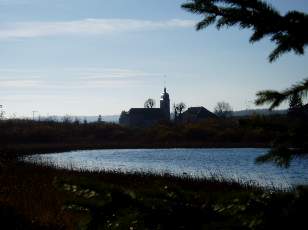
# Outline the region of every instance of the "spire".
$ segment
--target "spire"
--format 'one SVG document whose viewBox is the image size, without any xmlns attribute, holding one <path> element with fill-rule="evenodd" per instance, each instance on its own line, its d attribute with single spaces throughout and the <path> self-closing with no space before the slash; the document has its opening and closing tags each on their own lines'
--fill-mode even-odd
<svg viewBox="0 0 308 230">
<path fill-rule="evenodd" d="M 170 120 L 170 100 L 168 92 L 167 94 L 167 89 L 165 85 L 164 87 L 164 91 L 161 96 L 160 103 L 160 108 L 163 112 L 165 116 L 166 119 L 169 120 Z"/>
</svg>

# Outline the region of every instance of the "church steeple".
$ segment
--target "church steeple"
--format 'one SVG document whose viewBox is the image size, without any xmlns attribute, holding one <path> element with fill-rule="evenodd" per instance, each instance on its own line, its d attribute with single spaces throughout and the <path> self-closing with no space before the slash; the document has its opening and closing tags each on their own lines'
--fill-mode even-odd
<svg viewBox="0 0 308 230">
<path fill-rule="evenodd" d="M 161 94 L 160 104 L 160 108 L 164 113 L 166 117 L 167 120 L 170 120 L 170 98 L 168 92 L 167 94 L 167 90 L 165 86 L 164 89 L 164 91 L 162 95 Z"/>
</svg>

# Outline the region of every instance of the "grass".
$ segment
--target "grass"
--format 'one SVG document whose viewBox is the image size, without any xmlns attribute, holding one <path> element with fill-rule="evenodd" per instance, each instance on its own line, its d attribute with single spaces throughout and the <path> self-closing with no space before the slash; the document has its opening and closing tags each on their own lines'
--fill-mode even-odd
<svg viewBox="0 0 308 230">
<path fill-rule="evenodd" d="M 307 215 L 307 189 L 303 188 L 287 192 L 264 190 L 252 184 L 243 184 L 233 181 L 222 181 L 214 178 L 202 179 L 196 179 L 188 177 L 175 177 L 167 174 L 159 175 L 137 173 L 127 174 L 116 172 L 107 172 L 71 171 L 26 163 L 11 161 L 1 167 L 0 180 L 0 202 L 1 206 L 0 213 L 3 223 L 7 224 L 8 229 L 164 229 L 278 229 L 287 226 L 294 228 L 305 222 Z"/>
</svg>

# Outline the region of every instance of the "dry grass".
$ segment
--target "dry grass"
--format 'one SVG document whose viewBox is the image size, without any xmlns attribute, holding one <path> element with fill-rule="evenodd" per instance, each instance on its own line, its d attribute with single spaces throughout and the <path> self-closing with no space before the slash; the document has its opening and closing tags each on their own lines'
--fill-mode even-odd
<svg viewBox="0 0 308 230">
<path fill-rule="evenodd" d="M 65 194 L 57 189 L 53 186 L 53 181 L 55 177 L 59 172 L 45 168 L 31 166 L 27 165 L 17 166 L 16 163 L 10 162 L 0 174 L 0 204 L 6 206 L 13 207 L 19 215 L 23 216 L 27 221 L 34 225 L 45 227 L 56 226 L 56 228 L 74 229 L 73 223 L 74 217 L 69 213 L 62 210 L 62 207 L 65 200 Z"/>
<path fill-rule="evenodd" d="M 157 229 L 161 225 L 165 229 L 177 229 L 181 227 L 185 229 L 264 229 L 264 226 L 268 226 L 272 229 L 278 229 L 282 226 L 299 226 L 306 221 L 307 213 L 302 211 L 308 206 L 307 189 L 303 190 L 300 195 L 299 191 L 294 192 L 266 191 L 251 184 L 241 184 L 235 181 L 222 181 L 214 178 L 206 179 L 183 178 L 166 175 L 141 174 L 139 173 L 125 174 L 117 172 L 94 172 L 84 171 L 80 172 L 64 170 L 13 161 L 1 163 L 0 178 L 0 215 L 1 229 L 76 229 L 82 223 L 85 229 L 127 229 L 134 223 L 134 229 Z M 13 212 L 10 216 L 8 228 L 3 228 L 3 222 L 7 215 L 7 207 L 12 208 Z M 93 192 L 98 195 L 92 196 L 87 196 Z M 116 228 L 117 224 L 123 228 Z"/>
</svg>

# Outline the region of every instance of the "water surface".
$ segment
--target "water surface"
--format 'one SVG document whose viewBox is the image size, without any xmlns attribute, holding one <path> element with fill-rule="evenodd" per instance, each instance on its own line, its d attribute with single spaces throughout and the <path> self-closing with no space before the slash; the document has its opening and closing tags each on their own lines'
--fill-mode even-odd
<svg viewBox="0 0 308 230">
<path fill-rule="evenodd" d="M 267 149 L 240 149 L 232 148 L 230 149 L 140 149 L 118 150 L 101 150 L 79 151 L 51 154 L 37 155 L 26 158 L 27 161 L 53 165 L 58 167 L 76 170 L 84 169 L 93 171 L 110 170 L 115 170 L 125 172 L 137 172 L 168 173 L 173 175 L 177 175 L 199 177 L 209 177 L 213 175 L 226 179 L 234 179 L 244 182 L 255 183 L 261 186 L 266 186 L 282 188 L 287 188 L 302 184 L 308 184 L 308 159 L 294 159 L 289 169 L 280 168 L 270 163 L 259 165 L 254 164 L 255 158 L 267 152 Z"/>
</svg>

